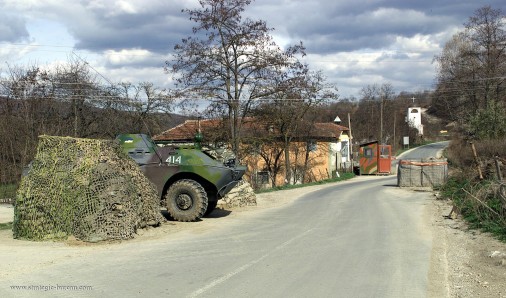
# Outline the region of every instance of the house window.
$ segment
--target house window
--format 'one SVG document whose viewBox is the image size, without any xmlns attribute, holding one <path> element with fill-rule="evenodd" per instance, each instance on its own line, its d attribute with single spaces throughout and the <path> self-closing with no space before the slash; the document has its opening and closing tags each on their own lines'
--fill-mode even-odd
<svg viewBox="0 0 506 298">
<path fill-rule="evenodd" d="M 267 171 L 258 171 L 256 177 L 256 184 L 259 185 L 263 185 L 268 184 L 270 183 L 269 176 L 269 172 Z"/>
<path fill-rule="evenodd" d="M 312 140 L 310 141 L 309 141 L 308 145 L 308 149 L 310 152 L 314 152 L 317 151 L 317 145 L 316 141 Z"/>
<path fill-rule="evenodd" d="M 370 158 L 373 157 L 373 149 L 371 148 L 364 148 L 364 157 Z"/>
<path fill-rule="evenodd" d="M 347 157 L 348 155 L 348 143 L 347 141 L 343 141 L 342 143 L 341 141 L 341 153 L 343 157 Z"/>
<path fill-rule="evenodd" d="M 390 155 L 390 148 L 386 146 L 381 146 L 380 149 L 380 157 L 383 158 L 388 158 Z"/>
</svg>

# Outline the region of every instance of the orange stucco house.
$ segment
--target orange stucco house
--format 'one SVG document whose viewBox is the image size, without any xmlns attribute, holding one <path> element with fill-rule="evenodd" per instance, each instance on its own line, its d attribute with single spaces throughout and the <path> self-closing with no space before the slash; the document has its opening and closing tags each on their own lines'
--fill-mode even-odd
<svg viewBox="0 0 506 298">
<path fill-rule="evenodd" d="M 248 167 L 245 177 L 255 188 L 263 188 L 277 185 L 303 183 L 322 180 L 335 176 L 340 172 L 351 168 L 350 136 L 348 128 L 336 123 L 313 123 L 299 130 L 291 140 L 289 148 L 290 168 L 290 181 L 287 181 L 285 165 L 285 144 L 283 136 L 271 126 L 260 122 L 253 118 L 249 118 L 242 120 L 241 137 L 241 158 L 240 162 Z M 228 145 L 220 141 L 226 139 L 225 133 L 229 133 L 227 123 L 220 119 L 209 119 L 205 120 L 187 120 L 181 124 L 153 137 L 154 141 L 161 144 L 166 143 L 193 143 L 199 128 L 204 136 L 204 143 L 220 147 L 225 150 Z"/>
</svg>

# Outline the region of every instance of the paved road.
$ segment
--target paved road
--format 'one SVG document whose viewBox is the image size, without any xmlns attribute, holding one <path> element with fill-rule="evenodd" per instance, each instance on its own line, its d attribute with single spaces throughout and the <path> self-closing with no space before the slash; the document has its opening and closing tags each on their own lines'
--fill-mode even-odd
<svg viewBox="0 0 506 298">
<path fill-rule="evenodd" d="M 414 150 L 410 150 L 401 155 L 398 159 L 419 159 L 433 157 L 437 157 L 438 153 L 440 153 L 443 149 L 449 145 L 449 141 L 442 141 L 444 142 L 439 142 L 430 144 L 415 148 Z"/>
<path fill-rule="evenodd" d="M 433 157 L 435 158 L 439 158 L 445 148 L 449 145 L 449 141 L 441 141 L 443 142 L 438 142 L 414 148 L 410 150 L 404 152 L 398 156 L 393 160 L 391 164 L 392 174 L 397 175 L 397 170 L 398 162 L 401 160 L 419 160 Z"/>
<path fill-rule="evenodd" d="M 351 182 L 339 183 L 304 196 L 289 205 L 226 221 L 227 225 L 215 230 L 143 242 L 128 242 L 73 258 L 62 257 L 59 261 L 41 268 L 0 280 L 0 296 L 59 297 L 152 297 L 156 296 L 177 297 L 426 297 L 428 269 L 432 244 L 430 228 L 424 216 L 424 209 L 430 198 L 430 194 L 397 189 L 395 176 L 383 177 L 360 177 Z M 22 284 L 41 285 L 93 285 L 92 291 L 49 291 L 10 290 L 9 286 Z"/>
</svg>

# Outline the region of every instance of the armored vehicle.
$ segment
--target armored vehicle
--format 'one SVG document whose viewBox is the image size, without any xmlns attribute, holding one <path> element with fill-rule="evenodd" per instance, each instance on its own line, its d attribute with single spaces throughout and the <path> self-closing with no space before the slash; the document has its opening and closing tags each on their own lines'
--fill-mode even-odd
<svg viewBox="0 0 506 298">
<path fill-rule="evenodd" d="M 246 170 L 246 166 L 236 165 L 235 159 L 218 160 L 209 152 L 198 147 L 162 146 L 157 146 L 151 138 L 143 134 L 124 134 L 116 137 L 124 151 L 139 164 L 142 171 L 156 187 L 162 203 L 166 208 L 171 218 L 178 221 L 196 221 L 204 215 L 212 212 L 215 208 L 219 199 L 226 195 L 241 179 Z"/>
</svg>

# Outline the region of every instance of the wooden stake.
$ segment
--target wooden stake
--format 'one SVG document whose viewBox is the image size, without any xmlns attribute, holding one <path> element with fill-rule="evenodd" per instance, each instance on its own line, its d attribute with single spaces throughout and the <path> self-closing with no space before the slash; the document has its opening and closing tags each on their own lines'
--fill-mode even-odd
<svg viewBox="0 0 506 298">
<path fill-rule="evenodd" d="M 475 161 L 476 162 L 479 175 L 479 179 L 482 180 L 484 179 L 483 176 L 480 165 L 477 154 L 475 146 L 473 142 L 470 142 L 474 157 Z"/>
<path fill-rule="evenodd" d="M 494 160 L 495 162 L 496 169 L 497 175 L 498 180 L 501 181 L 502 181 L 503 177 L 502 176 L 501 168 L 500 167 L 499 158 L 496 156 Z"/>
</svg>

